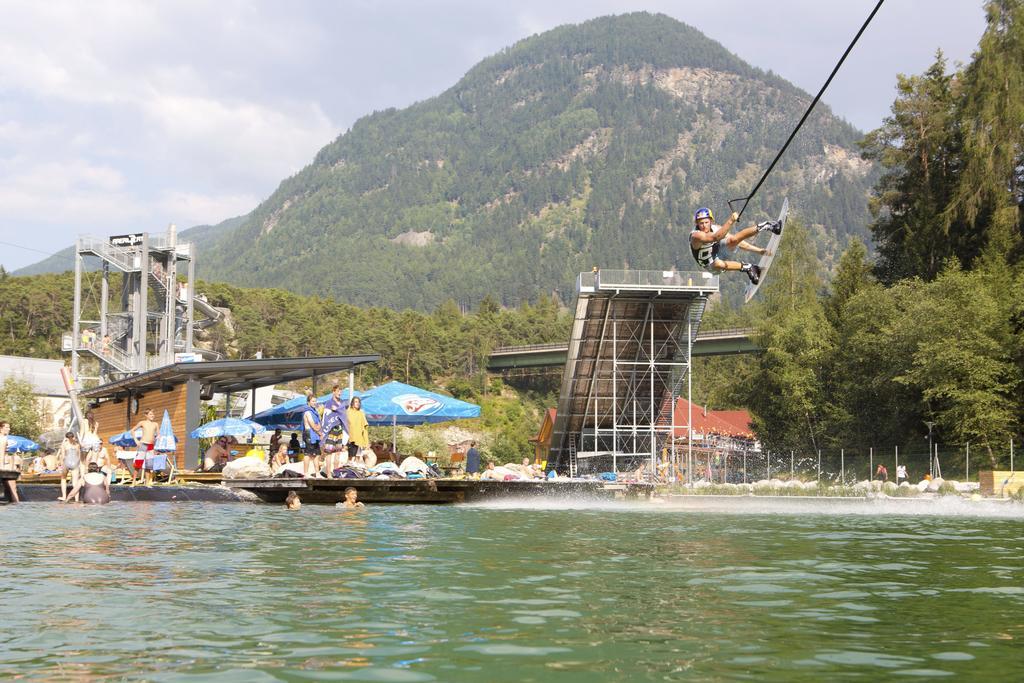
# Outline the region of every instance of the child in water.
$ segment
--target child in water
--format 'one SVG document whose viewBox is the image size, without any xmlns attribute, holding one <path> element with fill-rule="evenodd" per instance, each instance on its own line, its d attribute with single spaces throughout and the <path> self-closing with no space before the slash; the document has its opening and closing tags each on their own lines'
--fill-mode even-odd
<svg viewBox="0 0 1024 683">
<path fill-rule="evenodd" d="M 336 507 L 340 507 L 348 509 L 358 509 L 365 508 L 365 505 L 357 500 L 357 490 L 353 487 L 347 487 L 344 492 L 345 498 L 343 502 L 337 504 Z"/>
<path fill-rule="evenodd" d="M 291 510 L 297 510 L 301 508 L 301 502 L 299 497 L 295 491 L 288 492 L 286 499 L 286 509 Z"/>
</svg>

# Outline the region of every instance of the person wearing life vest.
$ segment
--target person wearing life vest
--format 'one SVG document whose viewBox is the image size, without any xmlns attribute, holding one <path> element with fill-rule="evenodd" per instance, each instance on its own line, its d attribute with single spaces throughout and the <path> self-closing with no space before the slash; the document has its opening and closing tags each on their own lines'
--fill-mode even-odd
<svg viewBox="0 0 1024 683">
<path fill-rule="evenodd" d="M 763 255 L 768 253 L 767 249 L 750 244 L 746 240 L 763 232 L 782 233 L 782 221 L 766 221 L 752 225 L 730 236 L 729 232 L 740 216 L 734 211 L 722 226 L 713 225 L 714 218 L 710 209 L 702 207 L 696 211 L 694 216 L 695 226 L 689 237 L 691 251 L 698 264 L 706 270 L 723 271 L 741 271 L 747 274 L 752 284 L 759 284 L 761 271 L 757 265 L 728 259 L 732 251 L 737 248 Z"/>
<path fill-rule="evenodd" d="M 307 398 L 307 406 L 303 414 L 303 426 L 305 442 L 305 455 L 303 459 L 303 474 L 307 477 L 319 477 L 321 465 L 321 444 L 324 436 L 322 428 L 321 417 L 317 408 L 317 399 L 311 392 Z"/>
</svg>

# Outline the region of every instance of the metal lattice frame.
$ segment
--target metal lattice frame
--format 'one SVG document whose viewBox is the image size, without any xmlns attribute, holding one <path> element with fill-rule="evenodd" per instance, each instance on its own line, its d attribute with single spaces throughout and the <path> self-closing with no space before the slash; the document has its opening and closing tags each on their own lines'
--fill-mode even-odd
<svg viewBox="0 0 1024 683">
<path fill-rule="evenodd" d="M 557 469 L 576 475 L 578 466 L 587 470 L 631 468 L 648 461 L 653 473 L 660 448 L 668 447 L 672 461 L 679 465 L 673 436 L 676 430 L 674 405 L 689 374 L 693 343 L 709 293 L 717 292 L 717 280 L 698 273 L 634 271 L 606 271 L 579 276 L 576 312 L 549 459 Z"/>
</svg>

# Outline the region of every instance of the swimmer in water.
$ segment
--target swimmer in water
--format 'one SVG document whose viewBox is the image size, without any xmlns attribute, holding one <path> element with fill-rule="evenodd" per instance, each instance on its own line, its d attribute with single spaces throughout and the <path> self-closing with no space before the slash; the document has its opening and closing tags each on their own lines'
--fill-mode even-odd
<svg viewBox="0 0 1024 683">
<path fill-rule="evenodd" d="M 357 490 L 353 487 L 347 487 L 344 492 L 345 498 L 343 502 L 337 504 L 336 507 L 341 507 L 347 509 L 360 509 L 365 508 L 365 505 L 357 500 Z"/>
<path fill-rule="evenodd" d="M 105 504 L 110 502 L 109 479 L 108 475 L 102 472 L 96 462 L 88 465 L 88 472 L 83 476 L 63 502 L 70 502 L 81 490 L 82 502 L 89 504 Z"/>
<path fill-rule="evenodd" d="M 288 492 L 288 494 L 285 501 L 286 505 L 286 509 L 291 510 L 297 510 L 301 508 L 301 502 L 299 497 L 295 491 Z"/>
</svg>

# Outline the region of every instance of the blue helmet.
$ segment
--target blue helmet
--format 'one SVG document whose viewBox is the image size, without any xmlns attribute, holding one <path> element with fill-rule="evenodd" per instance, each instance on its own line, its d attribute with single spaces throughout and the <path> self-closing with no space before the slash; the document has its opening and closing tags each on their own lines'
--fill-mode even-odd
<svg viewBox="0 0 1024 683">
<path fill-rule="evenodd" d="M 702 207 L 697 210 L 694 215 L 694 219 L 695 225 L 701 218 L 709 218 L 713 223 L 714 218 L 710 208 Z"/>
</svg>

